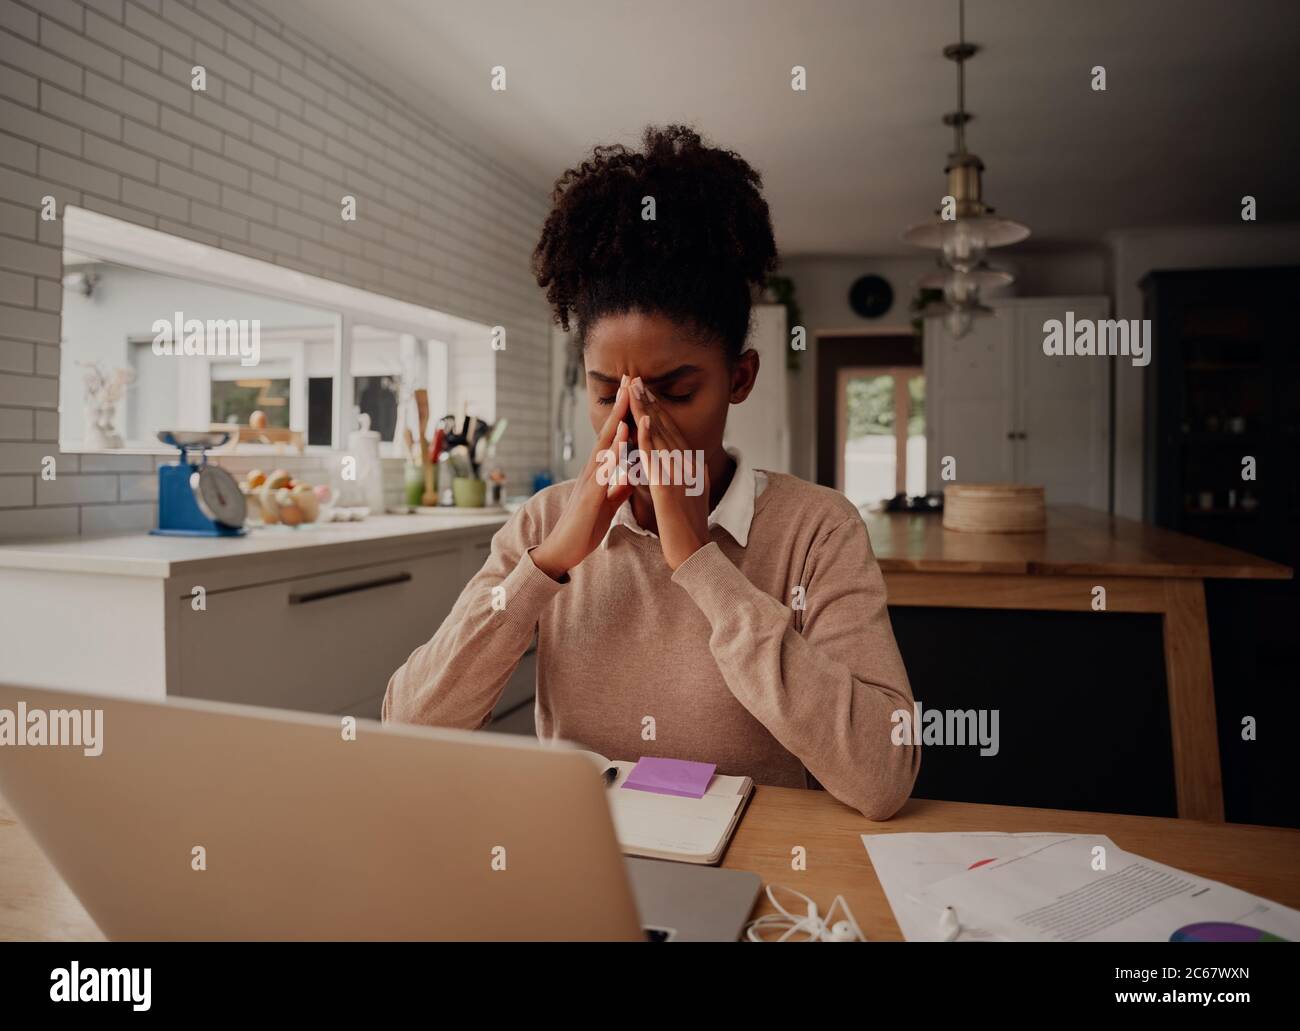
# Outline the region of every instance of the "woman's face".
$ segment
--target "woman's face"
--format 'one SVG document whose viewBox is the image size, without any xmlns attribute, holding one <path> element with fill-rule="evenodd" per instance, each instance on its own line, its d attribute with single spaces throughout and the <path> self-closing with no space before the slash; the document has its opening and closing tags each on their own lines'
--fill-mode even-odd
<svg viewBox="0 0 1300 1031">
<path fill-rule="evenodd" d="M 622 376 L 641 377 L 677 427 L 689 449 L 703 451 L 706 462 L 715 476 L 729 405 L 743 401 L 752 389 L 758 370 L 758 355 L 751 350 L 742 355 L 734 368 L 729 368 L 722 346 L 703 339 L 664 316 L 634 312 L 601 317 L 586 333 L 585 363 L 590 420 L 597 434 L 607 418 Z M 629 450 L 638 445 L 635 421 L 630 409 L 627 416 Z M 637 488 L 648 493 L 648 487 Z"/>
</svg>

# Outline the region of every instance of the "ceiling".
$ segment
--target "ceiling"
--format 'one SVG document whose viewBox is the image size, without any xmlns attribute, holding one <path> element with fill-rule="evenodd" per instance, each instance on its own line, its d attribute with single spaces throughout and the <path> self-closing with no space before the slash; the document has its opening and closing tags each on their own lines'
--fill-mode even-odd
<svg viewBox="0 0 1300 1031">
<path fill-rule="evenodd" d="M 446 0 L 277 0 L 271 8 L 384 84 L 400 90 L 435 119 L 502 159 L 545 197 L 557 176 L 599 143 L 635 143 L 645 123 L 689 122 L 715 143 L 739 152 L 762 173 L 780 248 L 785 255 L 916 255 L 897 235 L 933 210 L 946 190 L 942 168 L 952 137 L 939 118 L 955 106 L 955 68 L 940 51 L 957 37 L 957 0 L 551 0 L 546 1 Z M 1242 195 L 1257 197 L 1260 222 L 1300 219 L 1294 171 L 1300 146 L 1295 105 L 1300 96 L 1300 3 L 1292 0 L 967 0 L 966 36 L 982 48 L 967 69 L 968 146 L 986 162 L 985 196 L 1000 212 L 1030 224 L 1034 234 L 1024 247 L 1061 248 L 1100 242 L 1109 230 L 1238 222 Z M 508 90 L 489 89 L 489 68 L 506 66 Z M 807 67 L 808 91 L 790 90 L 790 68 Z M 1093 66 L 1106 67 L 1106 92 L 1090 89 Z"/>
</svg>

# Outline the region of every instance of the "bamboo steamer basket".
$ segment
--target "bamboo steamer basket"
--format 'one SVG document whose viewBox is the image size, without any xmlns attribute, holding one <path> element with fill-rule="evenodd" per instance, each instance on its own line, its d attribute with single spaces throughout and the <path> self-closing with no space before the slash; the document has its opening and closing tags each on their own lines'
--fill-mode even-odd
<svg viewBox="0 0 1300 1031">
<path fill-rule="evenodd" d="M 963 532 L 992 533 L 1020 533 L 1043 532 L 1046 524 L 1044 487 L 1016 484 L 956 484 L 945 487 L 942 524 L 945 529 Z"/>
</svg>

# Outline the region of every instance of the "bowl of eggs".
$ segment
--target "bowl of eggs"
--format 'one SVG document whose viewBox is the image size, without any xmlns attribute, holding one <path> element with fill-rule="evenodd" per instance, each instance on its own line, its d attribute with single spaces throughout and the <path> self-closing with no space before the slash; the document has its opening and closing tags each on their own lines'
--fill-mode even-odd
<svg viewBox="0 0 1300 1031">
<path fill-rule="evenodd" d="M 239 483 L 248 504 L 250 516 L 259 517 L 264 526 L 279 525 L 293 528 L 318 522 L 332 502 L 330 487 L 323 485 L 315 486 L 296 480 L 285 470 L 279 468 L 269 473 L 254 469 Z"/>
</svg>

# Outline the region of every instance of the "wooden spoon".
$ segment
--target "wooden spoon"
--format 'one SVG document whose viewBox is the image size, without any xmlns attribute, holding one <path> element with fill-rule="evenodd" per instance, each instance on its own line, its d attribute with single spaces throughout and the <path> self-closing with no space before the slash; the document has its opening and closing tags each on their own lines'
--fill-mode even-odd
<svg viewBox="0 0 1300 1031">
<path fill-rule="evenodd" d="M 422 388 L 414 391 L 418 414 L 420 459 L 423 471 L 424 487 L 422 498 L 422 506 L 432 506 L 437 504 L 437 498 L 433 484 L 433 468 L 430 460 L 427 433 L 429 417 L 429 406 L 427 390 Z"/>
</svg>

